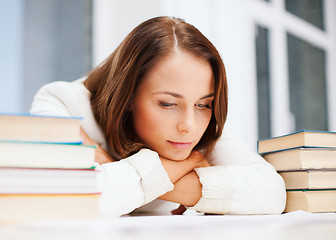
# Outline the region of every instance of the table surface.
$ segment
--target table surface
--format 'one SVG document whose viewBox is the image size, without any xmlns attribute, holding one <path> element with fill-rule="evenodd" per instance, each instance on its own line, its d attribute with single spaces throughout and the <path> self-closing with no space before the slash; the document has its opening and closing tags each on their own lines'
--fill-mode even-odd
<svg viewBox="0 0 336 240">
<path fill-rule="evenodd" d="M 302 239 L 309 240 L 311 239 L 336 240 L 336 213 L 321 213 L 315 214 L 300 211 L 278 215 L 215 215 L 193 216 L 184 215 L 180 216 L 131 216 L 117 218 L 105 219 L 92 219 L 44 222 L 39 222 L 11 225 L 4 225 L 0 226 L 0 240 L 30 239 L 39 240 L 83 240 L 92 239 L 96 240 L 115 239 L 153 239 L 157 240 L 172 239 L 176 240 L 181 239 L 250 239 L 267 239 L 276 240 L 284 239 L 288 240 L 295 239 Z"/>
</svg>

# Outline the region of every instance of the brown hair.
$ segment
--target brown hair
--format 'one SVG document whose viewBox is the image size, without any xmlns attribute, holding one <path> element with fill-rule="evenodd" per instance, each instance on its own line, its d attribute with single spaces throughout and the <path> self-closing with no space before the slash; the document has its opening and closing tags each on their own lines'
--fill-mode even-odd
<svg viewBox="0 0 336 240">
<path fill-rule="evenodd" d="M 210 153 L 219 137 L 221 136 L 227 114 L 227 83 L 225 69 L 224 65 L 218 52 L 208 39 L 198 30 L 193 26 L 180 19 L 169 17 L 158 17 L 146 21 L 139 25 L 131 32 L 127 36 L 111 55 L 99 66 L 90 72 L 87 79 L 84 84 L 91 93 L 91 106 L 96 119 L 103 131 L 109 146 L 109 153 L 117 159 L 124 158 L 134 153 L 144 146 L 138 139 L 133 128 L 132 115 L 130 111 L 130 107 L 134 94 L 144 77 L 155 65 L 162 58 L 173 52 L 176 47 L 199 58 L 207 60 L 211 65 L 215 82 L 215 94 L 213 104 L 213 112 L 209 125 L 195 149 L 204 150 L 206 154 Z"/>
</svg>

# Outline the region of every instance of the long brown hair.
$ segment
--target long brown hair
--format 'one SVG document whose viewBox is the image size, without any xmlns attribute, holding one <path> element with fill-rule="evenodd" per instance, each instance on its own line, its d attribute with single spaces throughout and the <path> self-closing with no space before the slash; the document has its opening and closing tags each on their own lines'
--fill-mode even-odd
<svg viewBox="0 0 336 240">
<path fill-rule="evenodd" d="M 127 36 L 110 56 L 99 66 L 90 72 L 84 84 L 91 93 L 91 106 L 96 119 L 103 131 L 109 146 L 109 152 L 114 158 L 119 159 L 124 158 L 138 151 L 143 145 L 137 137 L 133 127 L 132 115 L 130 111 L 130 107 L 134 94 L 144 77 L 155 65 L 162 58 L 173 52 L 176 47 L 199 58 L 207 60 L 211 65 L 215 82 L 215 95 L 213 103 L 213 112 L 209 125 L 195 149 L 204 150 L 206 154 L 210 153 L 219 137 L 221 136 L 227 114 L 227 83 L 225 69 L 224 65 L 218 52 L 208 39 L 198 30 L 193 26 L 180 19 L 169 17 L 158 17 L 146 21 L 139 25 L 131 32 Z"/>
</svg>

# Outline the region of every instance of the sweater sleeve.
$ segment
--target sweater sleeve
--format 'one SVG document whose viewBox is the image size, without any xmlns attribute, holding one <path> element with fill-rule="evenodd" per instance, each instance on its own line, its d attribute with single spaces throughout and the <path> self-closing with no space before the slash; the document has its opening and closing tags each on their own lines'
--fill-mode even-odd
<svg viewBox="0 0 336 240">
<path fill-rule="evenodd" d="M 68 107 L 68 105 L 78 106 L 78 100 L 74 90 L 71 83 L 58 81 L 59 82 L 54 82 L 47 84 L 40 88 L 40 89 L 35 96 L 31 107 L 30 112 L 34 114 L 54 116 L 68 116 L 66 117 L 76 116 L 71 112 L 71 108 Z"/>
<path fill-rule="evenodd" d="M 200 212 L 220 214 L 279 214 L 284 210 L 286 199 L 285 187 L 283 179 L 277 173 L 274 168 L 259 155 L 251 150 L 246 144 L 231 137 L 225 132 L 217 144 L 213 154 L 213 162 L 215 166 L 195 169 L 196 172 L 202 185 L 202 196 L 198 203 L 192 208 Z"/>
<path fill-rule="evenodd" d="M 84 78 L 71 82 L 56 81 L 42 86 L 35 96 L 29 113 L 40 115 L 78 117 L 82 117 L 83 119 L 81 125 L 85 132 L 98 144 L 107 150 L 108 148 L 103 132 L 96 120 L 92 111 L 90 101 L 91 94 L 82 83 Z"/>
<path fill-rule="evenodd" d="M 109 163 L 101 165 L 100 169 L 102 172 L 101 184 L 102 188 L 102 194 L 100 208 L 101 215 L 110 217 L 123 215 L 129 213 L 145 204 L 150 202 L 169 191 L 173 190 L 174 185 L 170 182 L 169 178 L 162 165 L 159 157 L 156 152 L 146 149 L 142 149 L 138 153 L 131 156 L 118 162 Z"/>
</svg>

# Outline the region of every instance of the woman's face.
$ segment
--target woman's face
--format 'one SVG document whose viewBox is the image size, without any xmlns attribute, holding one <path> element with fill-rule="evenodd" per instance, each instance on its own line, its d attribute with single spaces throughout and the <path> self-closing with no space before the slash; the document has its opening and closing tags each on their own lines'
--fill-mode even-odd
<svg viewBox="0 0 336 240">
<path fill-rule="evenodd" d="M 147 75 L 142 84 L 137 90 L 133 99 L 132 106 L 132 111 L 134 119 L 134 128 L 139 138 L 151 149 L 157 152 L 161 156 L 173 160 L 183 160 L 188 157 L 201 138 L 207 128 L 211 118 L 212 112 L 212 102 L 214 98 L 214 83 L 212 71 L 210 64 L 205 60 L 193 56 L 177 49 L 174 53 L 161 60 Z"/>
</svg>

